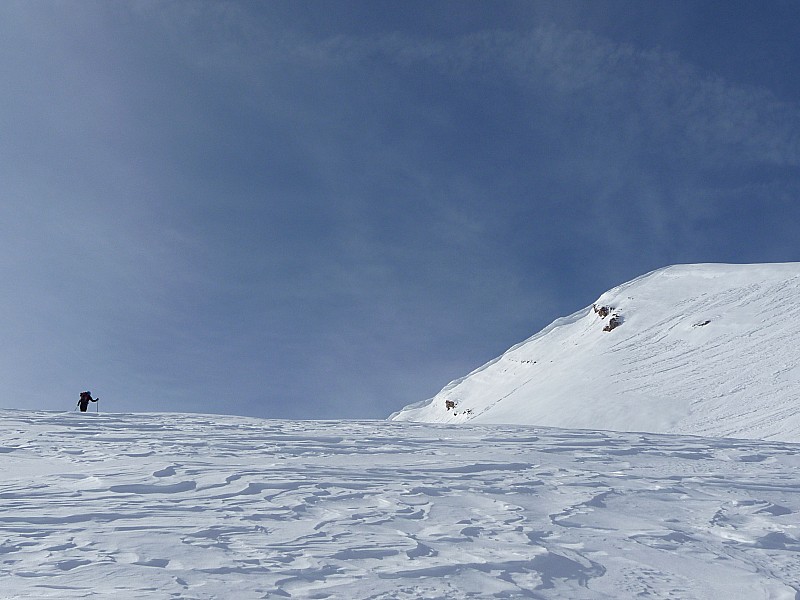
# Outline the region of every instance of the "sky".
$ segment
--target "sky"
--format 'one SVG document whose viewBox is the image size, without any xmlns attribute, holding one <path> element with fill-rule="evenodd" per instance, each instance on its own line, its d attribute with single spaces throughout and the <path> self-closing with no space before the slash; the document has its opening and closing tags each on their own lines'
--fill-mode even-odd
<svg viewBox="0 0 800 600">
<path fill-rule="evenodd" d="M 785 0 L 760 3 L 734 1 L 408 1 L 133 2 L 6 0 L 0 3 L 0 277 L 0 407 L 70 411 L 84 389 L 101 398 L 101 412 L 178 411 L 300 419 L 383 418 L 409 403 L 423 400 L 558 318 L 590 304 L 605 290 L 656 268 L 679 263 L 800 261 L 800 35 L 800 2 Z"/>
</svg>

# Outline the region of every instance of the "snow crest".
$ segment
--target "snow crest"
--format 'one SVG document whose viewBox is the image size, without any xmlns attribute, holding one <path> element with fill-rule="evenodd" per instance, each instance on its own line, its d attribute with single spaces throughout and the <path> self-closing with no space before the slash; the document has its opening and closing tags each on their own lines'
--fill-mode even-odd
<svg viewBox="0 0 800 600">
<path fill-rule="evenodd" d="M 466 376 L 449 384 L 431 400 L 415 403 L 389 417 L 395 421 L 506 423 L 626 431 L 641 431 L 800 441 L 800 263 L 747 265 L 706 264 L 673 266 L 656 270 L 606 292 L 593 305 L 560 320 Z"/>
</svg>

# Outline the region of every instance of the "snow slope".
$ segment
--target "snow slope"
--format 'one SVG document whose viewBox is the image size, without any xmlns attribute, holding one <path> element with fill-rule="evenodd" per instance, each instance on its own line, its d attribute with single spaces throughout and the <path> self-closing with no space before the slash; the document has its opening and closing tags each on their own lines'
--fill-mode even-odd
<svg viewBox="0 0 800 600">
<path fill-rule="evenodd" d="M 450 383 L 435 398 L 407 407 L 390 418 L 400 421 L 506 423 L 628 431 L 642 431 L 800 441 L 800 263 L 745 265 L 707 264 L 672 266 L 649 273 L 604 293 L 594 306 L 612 308 L 605 318 L 591 306 L 559 320 L 464 378 Z M 615 314 L 622 324 L 610 331 L 603 331 Z"/>
<path fill-rule="evenodd" d="M 0 598 L 231 599 L 281 598 L 390 599 L 536 598 L 543 599 L 663 599 L 796 600 L 800 595 L 800 446 L 784 442 L 519 427 L 372 422 L 299 422 L 196 415 L 158 414 L 26 413 L 0 410 Z"/>
</svg>

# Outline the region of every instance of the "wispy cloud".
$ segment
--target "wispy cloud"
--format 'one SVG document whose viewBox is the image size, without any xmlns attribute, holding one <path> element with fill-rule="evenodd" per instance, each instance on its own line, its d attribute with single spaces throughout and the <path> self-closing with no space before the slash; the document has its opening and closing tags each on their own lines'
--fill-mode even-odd
<svg viewBox="0 0 800 600">
<path fill-rule="evenodd" d="M 264 29 L 249 22 L 247 17 L 228 7 L 216 38 L 219 44 L 198 53 L 195 45 L 189 53 L 207 67 L 214 64 L 207 56 L 226 57 L 240 66 L 258 69 L 268 63 L 284 63 L 304 67 L 359 66 L 390 64 L 405 68 L 433 67 L 445 77 L 484 80 L 510 79 L 536 93 L 549 93 L 561 96 L 581 96 L 587 104 L 571 105 L 566 108 L 589 111 L 594 115 L 612 117 L 615 125 L 626 125 L 631 137 L 663 137 L 687 150 L 698 149 L 708 162 L 729 161 L 732 153 L 742 160 L 768 161 L 776 164 L 797 166 L 800 161 L 800 108 L 794 103 L 782 101 L 768 90 L 741 85 L 695 67 L 672 52 L 614 42 L 587 31 L 569 31 L 550 24 L 527 33 L 492 31 L 444 39 L 414 38 L 399 33 L 361 37 L 339 35 L 323 39 Z M 233 66 L 226 62 L 217 64 L 227 70 Z"/>
<path fill-rule="evenodd" d="M 186 37 L 183 42 L 192 48 L 186 52 L 202 67 L 239 71 L 242 84 L 264 88 L 255 96 L 261 98 L 273 79 L 263 75 L 284 68 L 290 73 L 311 69 L 319 72 L 364 73 L 395 69 L 393 77 L 404 78 L 415 72 L 435 72 L 446 81 L 504 86 L 527 97 L 531 122 L 549 121 L 549 129 L 559 128 L 563 154 L 552 168 L 563 178 L 571 177 L 593 192 L 594 200 L 588 202 L 594 220 L 617 233 L 605 237 L 622 243 L 613 207 L 638 215 L 661 245 L 671 244 L 682 222 L 670 223 L 669 215 L 680 211 L 689 222 L 695 214 L 725 210 L 714 202 L 698 208 L 696 198 L 710 187 L 735 186 L 735 181 L 715 182 L 728 169 L 793 168 L 800 166 L 800 106 L 777 98 L 771 91 L 738 84 L 696 67 L 673 52 L 618 43 L 586 31 L 566 30 L 551 24 L 528 32 L 491 31 L 447 38 L 411 37 L 403 33 L 319 38 L 267 28 L 229 6 L 216 33 L 217 45 L 200 47 Z M 326 149 L 318 164 L 329 164 L 331 153 Z M 391 143 L 378 151 L 382 156 L 393 152 Z M 322 78 L 320 93 L 335 82 Z M 183 14 L 171 27 L 186 27 Z M 318 116 L 305 114 L 300 118 L 312 123 Z M 314 140 L 314 130 L 304 132 L 304 139 Z M 329 108 L 337 112 L 335 93 Z M 404 160 L 395 151 L 395 166 Z"/>
</svg>

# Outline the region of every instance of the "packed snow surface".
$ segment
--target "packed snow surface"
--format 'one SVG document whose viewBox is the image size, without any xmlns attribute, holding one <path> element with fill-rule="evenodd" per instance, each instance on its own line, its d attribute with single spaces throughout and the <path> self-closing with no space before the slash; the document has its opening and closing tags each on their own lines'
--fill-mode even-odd
<svg viewBox="0 0 800 600">
<path fill-rule="evenodd" d="M 706 264 L 673 266 L 655 271 L 604 293 L 595 304 L 558 321 L 462 379 L 452 382 L 432 399 L 407 407 L 391 417 L 396 420 L 435 422 L 513 423 L 562 427 L 674 433 L 768 439 L 800 442 L 800 263 L 735 265 Z"/>
<path fill-rule="evenodd" d="M 631 598 L 793 600 L 800 597 L 800 446 L 784 442 L 491 425 L 454 425 L 393 422 L 300 422 L 197 415 L 159 414 L 26 413 L 0 410 L 0 598 L 231 599 L 280 598 L 395 599 L 526 598 L 557 599 Z"/>
</svg>

